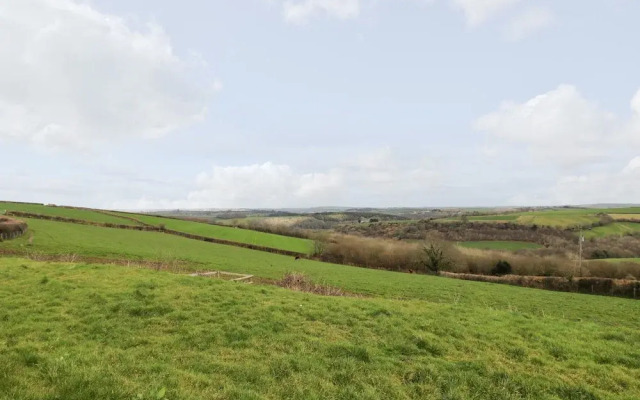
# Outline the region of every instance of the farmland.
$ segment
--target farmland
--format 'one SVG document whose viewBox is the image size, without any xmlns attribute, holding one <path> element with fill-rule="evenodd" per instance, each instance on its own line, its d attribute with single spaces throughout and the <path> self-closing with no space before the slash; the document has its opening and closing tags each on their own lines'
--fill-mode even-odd
<svg viewBox="0 0 640 400">
<path fill-rule="evenodd" d="M 617 236 L 629 234 L 640 233 L 640 223 L 628 222 L 616 222 L 608 225 L 594 228 L 583 232 L 583 235 L 588 238 L 595 237 Z"/>
<path fill-rule="evenodd" d="M 156 226 L 165 226 L 169 229 L 203 236 L 251 244 L 304 253 L 308 253 L 313 249 L 313 244 L 311 240 L 265 233 L 247 229 L 235 228 L 198 222 L 190 221 L 147 215 L 135 215 L 136 218 L 144 223 Z"/>
<path fill-rule="evenodd" d="M 498 399 L 633 398 L 640 393 L 640 354 L 633 344 L 640 340 L 637 316 L 640 302 L 627 300 L 539 291 L 430 277 L 421 282 L 428 295 L 394 300 L 374 288 L 393 273 L 366 271 L 380 276 L 366 283 L 379 294 L 364 298 L 330 298 L 260 285 L 256 286 L 123 267 L 64 263 L 42 263 L 13 258 L 0 259 L 1 341 L 5 343 L 0 352 L 0 399 L 59 398 L 70 399 L 105 398 L 309 398 L 485 398 Z M 345 274 L 345 286 L 356 287 L 357 274 Z"/>
<path fill-rule="evenodd" d="M 129 219 L 123 218 L 116 215 L 101 213 L 95 210 L 76 208 L 48 206 L 36 204 L 5 202 L 0 202 L 0 214 L 4 211 L 16 211 L 58 217 L 83 220 L 99 223 L 107 223 L 129 225 L 139 225 Z"/>
<path fill-rule="evenodd" d="M 17 203 L 0 202 L 0 210 L 22 212 L 41 215 L 87 221 L 91 223 L 140 226 L 147 225 L 157 227 L 161 226 L 181 232 L 224 240 L 302 253 L 309 253 L 313 247 L 313 243 L 309 240 L 229 227 L 225 227 L 203 223 L 139 214 L 135 214 L 96 210 Z"/>
<path fill-rule="evenodd" d="M 98 398 L 123 399 L 263 399 L 347 399 L 443 399 L 632 399 L 640 396 L 640 353 L 635 345 L 640 339 L 640 304 L 637 300 L 556 292 L 339 265 L 185 238 L 160 232 L 123 229 L 23 217 L 30 229 L 22 237 L 0 243 L 0 322 L 0 399 L 75 399 Z M 347 296 L 329 297 L 283 289 L 271 284 L 294 270 L 320 284 L 342 289 Z M 215 225 L 136 215 L 145 224 L 165 224 L 171 229 L 191 229 L 201 235 L 214 234 Z M 220 270 L 254 275 L 254 285 L 190 276 L 188 272 Z M 504 242 L 491 245 L 515 250 L 531 243 Z M 39 208 L 39 215 L 51 211 Z"/>
<path fill-rule="evenodd" d="M 627 208 L 563 208 L 548 210 L 546 209 L 534 211 L 520 212 L 512 212 L 505 214 L 481 215 L 470 215 L 467 217 L 468 221 L 497 222 L 503 222 L 507 221 L 524 225 L 534 225 L 564 228 L 579 226 L 589 226 L 600 221 L 603 215 L 607 215 L 612 214 L 612 218 L 617 219 L 627 219 L 640 218 L 640 208 L 636 207 L 631 207 Z M 456 217 L 448 217 L 440 221 L 455 221 L 461 219 Z"/>
</svg>

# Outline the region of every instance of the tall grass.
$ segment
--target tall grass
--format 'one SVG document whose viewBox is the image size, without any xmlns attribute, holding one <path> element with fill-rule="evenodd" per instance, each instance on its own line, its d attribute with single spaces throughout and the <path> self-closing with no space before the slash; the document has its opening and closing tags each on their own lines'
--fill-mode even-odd
<svg viewBox="0 0 640 400">
<path fill-rule="evenodd" d="M 596 261 L 584 262 L 581 269 L 575 254 L 570 251 L 561 252 L 550 250 L 521 250 L 516 252 L 465 248 L 458 247 L 436 235 L 432 235 L 423 242 L 410 242 L 377 238 L 370 238 L 352 235 L 335 234 L 324 238 L 325 244 L 318 256 L 322 260 L 335 263 L 398 271 L 428 273 L 424 250 L 426 244 L 435 243 L 442 250 L 448 262 L 445 270 L 449 272 L 490 275 L 499 261 L 506 261 L 511 265 L 513 274 L 527 276 L 557 276 L 562 277 L 585 276 L 620 279 L 640 279 L 640 264 L 630 263 L 614 264 Z"/>
</svg>

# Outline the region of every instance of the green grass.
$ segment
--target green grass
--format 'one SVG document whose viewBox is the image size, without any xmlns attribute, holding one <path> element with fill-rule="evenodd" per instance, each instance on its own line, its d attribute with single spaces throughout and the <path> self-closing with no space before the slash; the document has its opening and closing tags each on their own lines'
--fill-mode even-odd
<svg viewBox="0 0 640 400">
<path fill-rule="evenodd" d="M 110 223 L 124 225 L 141 225 L 130 219 L 140 220 L 144 223 L 157 226 L 164 225 L 169 229 L 214 238 L 297 252 L 306 254 L 311 252 L 313 248 L 313 241 L 306 239 L 296 238 L 244 229 L 225 227 L 203 223 L 152 216 L 141 214 L 120 213 L 108 211 L 113 215 L 104 214 L 93 210 L 19 203 L 0 202 L 0 213 L 4 211 L 18 211 L 51 216 L 77 219 L 100 223 Z"/>
<path fill-rule="evenodd" d="M 261 232 L 245 229 L 222 226 L 183 220 L 146 215 L 140 215 L 136 214 L 131 216 L 145 223 L 156 226 L 163 225 L 168 229 L 209 237 L 250 244 L 297 252 L 302 253 L 310 253 L 313 248 L 313 244 L 312 240 L 285 236 Z"/>
<path fill-rule="evenodd" d="M 627 234 L 631 234 L 640 232 L 640 223 L 624 222 L 616 222 L 608 225 L 603 226 L 594 228 L 590 230 L 582 232 L 586 238 L 598 237 L 614 236 L 619 236 Z"/>
<path fill-rule="evenodd" d="M 376 298 L 330 298 L 265 286 L 243 284 L 121 267 L 80 264 L 42 263 L 13 258 L 0 258 L 0 399 L 220 399 L 630 399 L 640 398 L 639 301 L 548 292 L 431 277 L 423 291 L 430 292 L 432 284 L 447 286 L 449 291 L 473 292 L 472 302 L 461 298 L 445 302 Z M 503 288 L 534 305 L 547 295 L 555 297 L 556 315 L 533 313 L 507 301 L 500 305 L 485 303 L 482 293 L 503 298 Z M 601 314 L 610 320 L 600 322 L 575 316 Z"/>
<path fill-rule="evenodd" d="M 476 249 L 497 250 L 515 251 L 525 249 L 536 249 L 544 247 L 536 243 L 517 241 L 468 241 L 466 242 L 459 242 L 458 245 L 463 247 Z"/>
<path fill-rule="evenodd" d="M 515 221 L 520 216 L 515 214 L 511 215 L 507 214 L 509 215 L 496 215 L 474 216 L 469 216 L 468 219 L 470 221 Z"/>
<path fill-rule="evenodd" d="M 617 214 L 640 215 L 640 207 L 631 207 L 629 208 L 605 208 L 597 209 L 593 208 L 579 209 L 566 209 L 562 208 L 551 210 L 546 210 L 527 212 L 503 214 L 475 216 L 468 216 L 468 221 L 491 222 L 511 222 L 526 225 L 533 225 L 548 226 L 560 228 L 565 228 L 579 226 L 588 226 L 599 221 L 601 217 L 596 214 Z M 437 220 L 441 222 L 447 222 L 460 221 L 460 217 L 453 217 Z"/>
<path fill-rule="evenodd" d="M 0 243 L 0 248 L 38 254 L 68 254 L 136 260 L 180 261 L 189 269 L 224 270 L 275 279 L 290 271 L 303 272 L 315 280 L 365 296 L 358 298 L 323 297 L 257 284 L 250 285 L 135 268 L 77 263 L 45 263 L 16 258 L 0 258 L 0 400 L 47 399 L 379 399 L 636 399 L 640 397 L 640 301 L 556 292 L 336 265 L 198 241 L 156 232 L 145 232 L 27 219 L 31 231 L 22 238 Z"/>
<path fill-rule="evenodd" d="M 33 239 L 32 245 L 28 244 L 29 233 L 21 238 L 0 243 L 0 249 L 6 248 L 27 252 L 31 254 L 74 254 L 90 257 L 102 257 L 135 260 L 156 260 L 172 263 L 178 261 L 184 263 L 193 270 L 216 270 L 252 274 L 262 278 L 279 279 L 287 272 L 294 271 L 303 272 L 315 280 L 350 291 L 368 295 L 446 303 L 454 302 L 472 305 L 480 302 L 487 307 L 509 307 L 537 315 L 562 315 L 577 319 L 620 324 L 632 323 L 640 329 L 640 319 L 629 320 L 626 307 L 615 307 L 619 300 L 605 297 L 586 297 L 603 306 L 600 310 L 582 307 L 585 296 L 526 289 L 509 286 L 462 281 L 423 275 L 415 275 L 332 264 L 284 256 L 236 247 L 213 244 L 155 232 L 143 232 L 39 220 L 28 220 Z M 535 293 L 537 301 L 532 303 L 526 293 Z M 636 311 L 640 313 L 640 302 L 631 304 L 637 305 Z"/>
<path fill-rule="evenodd" d="M 27 204 L 4 202 L 0 202 L 0 213 L 7 211 L 17 211 L 43 215 L 68 218 L 77 219 L 100 223 L 110 223 L 124 225 L 138 225 L 138 224 L 130 220 L 116 216 L 108 215 L 91 210 L 83 209 L 77 209 L 64 207 L 48 206 L 33 204 Z"/>
</svg>

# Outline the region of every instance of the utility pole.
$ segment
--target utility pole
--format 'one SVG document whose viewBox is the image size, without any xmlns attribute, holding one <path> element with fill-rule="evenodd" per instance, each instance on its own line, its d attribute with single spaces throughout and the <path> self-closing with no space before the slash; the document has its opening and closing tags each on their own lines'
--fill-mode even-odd
<svg viewBox="0 0 640 400">
<path fill-rule="evenodd" d="M 582 275 L 582 257 L 583 247 L 584 237 L 582 233 L 582 229 L 580 229 L 579 238 L 579 273 L 581 277 Z"/>
</svg>

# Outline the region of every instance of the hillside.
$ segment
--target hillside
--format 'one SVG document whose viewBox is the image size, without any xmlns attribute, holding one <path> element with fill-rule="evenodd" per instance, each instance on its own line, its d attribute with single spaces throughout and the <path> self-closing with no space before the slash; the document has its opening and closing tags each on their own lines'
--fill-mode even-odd
<svg viewBox="0 0 640 400">
<path fill-rule="evenodd" d="M 26 218 L 30 230 L 22 237 L 0 243 L 0 311 L 0 399 L 203 399 L 347 399 L 470 399 L 632 399 L 640 396 L 640 353 L 635 345 L 640 339 L 640 301 L 548 291 L 338 265 L 197 240 L 162 233 Z M 272 284 L 291 271 L 302 272 L 319 284 L 342 289 L 347 296 L 329 297 L 279 288 Z M 255 275 L 253 284 L 190 276 L 188 272 L 220 270 Z"/>
</svg>

